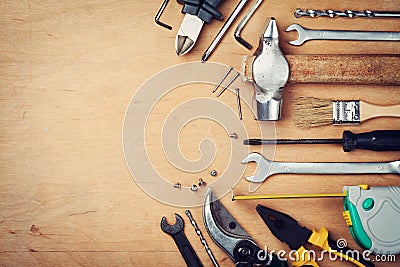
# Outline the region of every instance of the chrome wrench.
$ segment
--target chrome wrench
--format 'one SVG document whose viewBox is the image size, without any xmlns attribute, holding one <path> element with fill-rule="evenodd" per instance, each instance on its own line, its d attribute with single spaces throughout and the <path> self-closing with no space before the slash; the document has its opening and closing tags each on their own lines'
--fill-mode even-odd
<svg viewBox="0 0 400 267">
<path fill-rule="evenodd" d="M 365 41 L 400 41 L 400 32 L 369 31 L 362 31 L 340 30 L 314 30 L 305 28 L 298 24 L 291 24 L 286 30 L 286 32 L 293 31 L 297 31 L 298 35 L 298 40 L 290 41 L 289 43 L 297 46 L 301 45 L 305 42 L 311 40 L 342 40 Z"/>
<path fill-rule="evenodd" d="M 261 183 L 269 177 L 275 174 L 400 174 L 400 161 L 384 162 L 345 162 L 341 163 L 337 162 L 327 162 L 323 163 L 309 162 L 278 162 L 267 159 L 259 153 L 251 153 L 242 160 L 242 163 L 256 162 L 258 165 L 258 173 L 253 176 L 246 177 L 247 181 Z"/>
</svg>

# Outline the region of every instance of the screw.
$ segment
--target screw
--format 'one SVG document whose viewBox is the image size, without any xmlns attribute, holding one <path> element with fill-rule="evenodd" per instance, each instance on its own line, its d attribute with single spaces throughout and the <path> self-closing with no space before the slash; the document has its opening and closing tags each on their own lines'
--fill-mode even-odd
<svg viewBox="0 0 400 267">
<path fill-rule="evenodd" d="M 229 134 L 229 137 L 235 139 L 239 138 L 238 137 L 236 133 L 231 133 L 233 134 Z"/>
<path fill-rule="evenodd" d="M 218 175 L 216 174 L 218 174 L 216 170 L 212 170 L 210 173 L 210 175 L 214 177 Z"/>
<path fill-rule="evenodd" d="M 181 183 L 177 182 L 177 183 L 173 185 L 174 188 L 181 189 Z"/>
<path fill-rule="evenodd" d="M 199 184 L 198 182 L 199 187 L 203 187 L 206 186 L 207 183 L 201 178 L 199 178 Z"/>
<path fill-rule="evenodd" d="M 198 189 L 197 185 L 192 185 L 190 189 L 192 191 L 197 191 Z"/>
</svg>

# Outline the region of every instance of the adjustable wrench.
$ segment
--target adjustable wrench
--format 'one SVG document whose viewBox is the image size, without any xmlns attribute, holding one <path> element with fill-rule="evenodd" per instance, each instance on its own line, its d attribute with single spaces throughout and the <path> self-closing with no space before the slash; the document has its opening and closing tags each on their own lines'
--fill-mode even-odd
<svg viewBox="0 0 400 267">
<path fill-rule="evenodd" d="M 186 263 L 190 267 L 202 267 L 203 265 L 197 255 L 187 238 L 183 230 L 184 228 L 184 222 L 181 216 L 175 213 L 176 223 L 173 225 L 169 225 L 166 221 L 166 217 L 163 217 L 161 221 L 161 227 L 162 231 L 170 235 L 174 240 L 178 248 Z"/>
<path fill-rule="evenodd" d="M 246 180 L 253 182 L 262 182 L 274 174 L 400 174 L 400 161 L 386 162 L 345 162 L 341 163 L 335 162 L 318 163 L 312 162 L 278 162 L 267 159 L 259 153 L 251 153 L 242 160 L 242 164 L 252 162 L 256 162 L 258 165 L 258 173 L 253 176 L 246 177 Z"/>
<path fill-rule="evenodd" d="M 297 31 L 298 35 L 298 39 L 288 43 L 298 46 L 309 40 L 344 40 L 367 41 L 400 41 L 400 32 L 366 31 L 337 30 L 314 30 L 305 28 L 298 24 L 291 24 L 286 30 L 286 32 L 293 31 Z"/>
</svg>

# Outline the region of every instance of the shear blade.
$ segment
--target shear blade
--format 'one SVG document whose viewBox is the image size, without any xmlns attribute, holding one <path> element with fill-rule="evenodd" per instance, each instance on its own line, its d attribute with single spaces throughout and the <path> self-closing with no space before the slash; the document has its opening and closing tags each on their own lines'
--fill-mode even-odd
<svg viewBox="0 0 400 267">
<path fill-rule="evenodd" d="M 216 199 L 210 187 L 206 194 L 205 201 L 203 207 L 203 214 L 204 222 L 206 229 L 210 236 L 219 247 L 225 251 L 230 258 L 234 261 L 234 250 L 237 243 L 243 240 L 252 240 L 248 234 L 233 217 L 226 209 L 218 199 Z"/>
<path fill-rule="evenodd" d="M 197 16 L 186 13 L 177 34 L 175 42 L 175 47 L 177 55 L 183 55 L 189 52 L 194 46 L 197 40 L 203 26 L 204 22 Z"/>
</svg>

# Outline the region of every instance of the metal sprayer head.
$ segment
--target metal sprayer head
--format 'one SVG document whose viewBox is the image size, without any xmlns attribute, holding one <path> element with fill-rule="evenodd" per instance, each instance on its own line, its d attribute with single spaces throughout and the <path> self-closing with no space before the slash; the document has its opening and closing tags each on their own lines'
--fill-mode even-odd
<svg viewBox="0 0 400 267">
<path fill-rule="evenodd" d="M 288 80 L 289 74 L 289 65 L 285 57 L 279 47 L 279 35 L 275 19 L 271 18 L 267 27 L 263 34 L 261 36 L 259 46 L 253 57 L 248 57 L 243 60 L 243 68 L 244 78 L 254 82 L 255 96 L 257 104 L 257 119 L 264 121 L 274 121 L 279 120 L 281 111 L 282 101 L 282 91 Z"/>
</svg>

